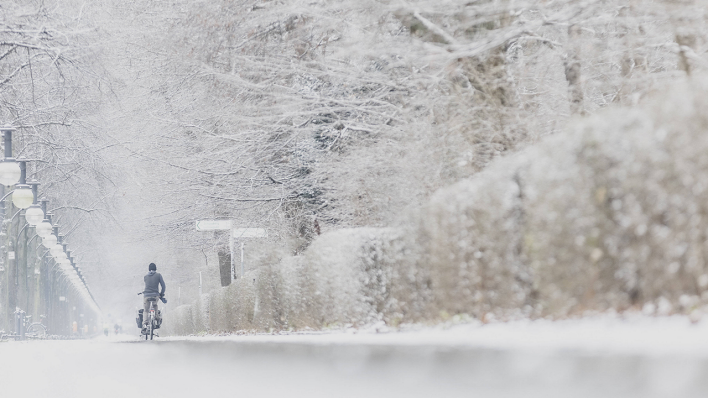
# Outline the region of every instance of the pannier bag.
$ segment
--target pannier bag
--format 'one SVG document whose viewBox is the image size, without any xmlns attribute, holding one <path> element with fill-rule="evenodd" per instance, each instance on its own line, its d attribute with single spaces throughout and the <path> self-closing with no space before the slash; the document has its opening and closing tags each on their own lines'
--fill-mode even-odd
<svg viewBox="0 0 708 398">
<path fill-rule="evenodd" d="M 142 328 L 143 320 L 143 309 L 141 309 L 138 311 L 138 315 L 136 318 L 136 323 L 138 328 Z"/>
</svg>

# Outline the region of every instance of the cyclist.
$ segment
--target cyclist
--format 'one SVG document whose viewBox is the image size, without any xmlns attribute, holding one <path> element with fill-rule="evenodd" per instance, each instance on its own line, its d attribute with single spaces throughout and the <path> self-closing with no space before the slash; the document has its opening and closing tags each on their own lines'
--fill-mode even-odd
<svg viewBox="0 0 708 398">
<path fill-rule="evenodd" d="M 144 307 L 143 326 L 142 330 L 143 334 L 147 330 L 148 314 L 150 310 L 150 302 L 148 299 L 157 297 L 159 296 L 163 303 L 167 301 L 164 299 L 165 285 L 164 279 L 161 274 L 156 271 L 157 269 L 155 263 L 149 263 L 149 273 L 144 276 L 145 288 L 143 292 Z M 157 311 L 157 302 L 155 299 L 155 308 L 156 314 L 160 314 Z M 157 290 L 160 286 L 160 291 Z"/>
</svg>

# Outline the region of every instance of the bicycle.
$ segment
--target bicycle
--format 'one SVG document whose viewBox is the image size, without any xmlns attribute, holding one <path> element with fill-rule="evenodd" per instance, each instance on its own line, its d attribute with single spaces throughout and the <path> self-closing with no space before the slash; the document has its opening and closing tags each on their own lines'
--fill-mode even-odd
<svg viewBox="0 0 708 398">
<path fill-rule="evenodd" d="M 46 317 L 44 315 L 40 315 L 40 322 L 31 322 L 32 315 L 26 315 L 26 312 L 18 308 L 13 313 L 15 316 L 15 328 L 16 332 L 13 334 L 5 334 L 3 331 L 1 338 L 3 339 L 12 338 L 17 340 L 32 339 L 43 339 L 47 338 L 47 327 L 42 324 L 42 319 Z"/>
<path fill-rule="evenodd" d="M 31 323 L 30 322 L 31 315 L 25 317 L 24 324 L 26 325 L 25 332 L 25 337 L 30 338 L 45 339 L 47 336 L 47 327 L 41 322 L 47 317 L 44 315 L 40 315 L 40 321 Z"/>
<path fill-rule="evenodd" d="M 145 336 L 145 340 L 153 340 L 154 336 L 160 337 L 155 333 L 155 329 L 159 328 L 161 322 L 158 322 L 156 306 L 157 298 L 161 299 L 165 304 L 167 299 L 156 297 L 148 297 L 146 300 L 150 303 L 149 310 L 147 315 L 143 313 L 143 317 L 144 317 L 147 316 L 147 324 L 144 336 Z M 145 324 L 144 319 L 146 318 L 143 318 L 143 325 Z M 143 293 L 138 293 L 139 296 Z"/>
</svg>

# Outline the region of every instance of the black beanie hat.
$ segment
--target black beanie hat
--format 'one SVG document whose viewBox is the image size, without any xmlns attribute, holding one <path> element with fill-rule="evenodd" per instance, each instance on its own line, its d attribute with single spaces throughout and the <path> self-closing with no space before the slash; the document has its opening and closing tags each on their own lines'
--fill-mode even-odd
<svg viewBox="0 0 708 398">
<path fill-rule="evenodd" d="M 149 270 L 152 271 L 156 271 L 156 265 L 154 263 L 150 263 L 149 266 Z"/>
</svg>

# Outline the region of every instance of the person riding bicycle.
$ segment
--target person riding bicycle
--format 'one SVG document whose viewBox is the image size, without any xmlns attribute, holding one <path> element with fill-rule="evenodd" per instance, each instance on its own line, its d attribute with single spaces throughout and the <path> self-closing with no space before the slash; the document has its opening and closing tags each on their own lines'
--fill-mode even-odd
<svg viewBox="0 0 708 398">
<path fill-rule="evenodd" d="M 143 330 L 146 330 L 148 319 L 147 315 L 150 310 L 150 303 L 149 299 L 158 297 L 159 296 L 163 303 L 167 301 L 164 298 L 164 293 L 166 288 L 164 280 L 161 274 L 156 271 L 156 265 L 153 263 L 149 263 L 149 273 L 144 276 L 145 288 L 143 292 L 144 309 L 143 324 Z M 157 315 L 157 299 L 154 302 L 154 307 Z M 158 287 L 162 287 L 160 291 L 158 291 Z"/>
</svg>

